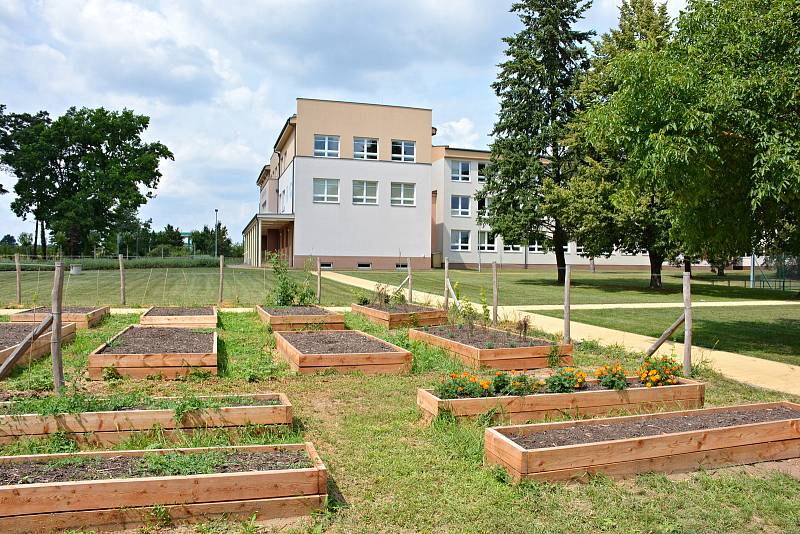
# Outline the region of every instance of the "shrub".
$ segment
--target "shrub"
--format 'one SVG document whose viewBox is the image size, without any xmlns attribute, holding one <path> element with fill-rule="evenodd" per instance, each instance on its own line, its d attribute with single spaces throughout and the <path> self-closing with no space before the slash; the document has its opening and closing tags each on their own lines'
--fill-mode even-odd
<svg viewBox="0 0 800 534">
<path fill-rule="evenodd" d="M 528 395 L 540 392 L 545 384 L 544 381 L 513 370 L 507 373 L 502 371 L 497 371 L 493 381 L 493 389 L 496 395 L 506 395 L 519 396 Z"/>
<path fill-rule="evenodd" d="M 608 364 L 601 367 L 595 371 L 595 375 L 599 380 L 601 386 L 608 389 L 621 390 L 625 389 L 628 385 L 624 370 L 618 361 L 614 366 Z"/>
<path fill-rule="evenodd" d="M 564 393 L 573 391 L 585 387 L 586 377 L 586 373 L 578 369 L 567 367 L 558 370 L 552 375 L 546 379 L 547 391 L 553 393 Z"/>
<path fill-rule="evenodd" d="M 681 368 L 677 361 L 670 357 L 666 356 L 658 357 L 646 357 L 640 369 L 639 376 L 642 383 L 647 387 L 654 387 L 679 383 L 677 378 L 682 376 Z"/>
<path fill-rule="evenodd" d="M 485 379 L 480 379 L 478 376 L 465 372 L 460 374 L 456 373 L 451 373 L 447 379 L 443 379 L 439 385 L 435 388 L 435 392 L 438 397 L 442 399 L 465 398 L 485 397 L 492 396 L 492 381 Z"/>
</svg>

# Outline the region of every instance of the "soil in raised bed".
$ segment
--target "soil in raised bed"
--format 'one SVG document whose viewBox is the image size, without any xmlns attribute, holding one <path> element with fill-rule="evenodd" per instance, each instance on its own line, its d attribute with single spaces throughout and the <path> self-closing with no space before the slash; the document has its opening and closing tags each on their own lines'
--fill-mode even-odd
<svg viewBox="0 0 800 534">
<path fill-rule="evenodd" d="M 196 453 L 197 458 L 187 458 L 196 454 L 168 453 L 166 458 L 152 454 L 143 456 L 77 457 L 68 457 L 47 462 L 28 462 L 0 464 L 0 485 L 7 485 L 113 479 L 120 478 L 140 478 L 160 476 L 188 475 L 218 473 L 230 473 L 308 468 L 312 466 L 306 450 L 301 449 L 258 452 L 236 451 L 219 451 Z"/>
<path fill-rule="evenodd" d="M 62 313 L 87 314 L 100 308 L 101 307 L 83 306 L 63 306 L 62 309 Z M 22 313 L 47 314 L 51 313 L 51 307 L 37 307 L 24 312 Z"/>
<path fill-rule="evenodd" d="M 304 354 L 356 354 L 363 353 L 396 352 L 396 348 L 386 343 L 366 336 L 358 332 L 352 331 L 340 331 L 328 330 L 317 332 L 294 332 L 280 333 L 284 338 L 299 351 Z"/>
<path fill-rule="evenodd" d="M 261 307 L 270 315 L 275 316 L 304 315 L 327 315 L 332 313 L 323 308 L 315 306 L 297 306 L 275 307 Z"/>
<path fill-rule="evenodd" d="M 544 339 L 525 337 L 510 332 L 492 329 L 474 325 L 470 327 L 466 325 L 443 325 L 426 328 L 423 331 L 467 345 L 483 349 L 500 348 L 528 347 L 554 345 L 549 341 Z"/>
<path fill-rule="evenodd" d="M 409 313 L 437 311 L 439 309 L 430 307 L 406 303 L 396 304 L 389 303 L 387 304 L 367 304 L 362 306 L 381 311 L 392 313 Z"/>
<path fill-rule="evenodd" d="M 213 352 L 213 333 L 196 331 L 192 329 L 172 327 L 134 327 L 126 331 L 114 340 L 111 345 L 103 348 L 100 352 L 106 354 L 159 354 L 166 353 L 209 354 Z"/>
<path fill-rule="evenodd" d="M 4 349 L 18 344 L 35 328 L 36 324 L 12 323 L 0 323 L 0 349 Z"/>
<path fill-rule="evenodd" d="M 154 307 L 144 315 L 151 316 L 198 316 L 213 315 L 213 307 Z"/>
<path fill-rule="evenodd" d="M 800 418 L 800 411 L 781 406 L 781 407 L 746 410 L 731 410 L 719 412 L 681 415 L 661 418 L 649 418 L 641 421 L 591 424 L 542 431 L 524 435 L 511 433 L 507 436 L 525 449 L 534 449 L 626 439 L 697 430 L 702 430 L 789 419 Z"/>
</svg>

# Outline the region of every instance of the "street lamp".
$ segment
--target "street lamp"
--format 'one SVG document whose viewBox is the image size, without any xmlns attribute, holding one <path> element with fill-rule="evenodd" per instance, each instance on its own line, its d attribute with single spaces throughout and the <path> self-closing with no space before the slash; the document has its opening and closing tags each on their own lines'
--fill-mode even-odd
<svg viewBox="0 0 800 534">
<path fill-rule="evenodd" d="M 215 237 L 215 255 L 213 256 L 217 257 L 218 255 L 218 209 L 215 208 L 215 223 L 214 227 Z"/>
</svg>

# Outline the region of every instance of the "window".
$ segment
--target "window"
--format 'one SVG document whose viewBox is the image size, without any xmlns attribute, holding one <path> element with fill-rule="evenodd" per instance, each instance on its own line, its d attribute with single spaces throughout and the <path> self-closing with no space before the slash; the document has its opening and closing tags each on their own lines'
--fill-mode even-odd
<svg viewBox="0 0 800 534">
<path fill-rule="evenodd" d="M 323 269 L 329 270 L 333 268 L 333 263 L 331 262 L 321 262 L 320 264 L 320 268 Z"/>
<path fill-rule="evenodd" d="M 415 162 L 415 141 L 396 140 L 392 140 L 392 155 L 391 159 L 394 161 Z"/>
<path fill-rule="evenodd" d="M 315 135 L 314 140 L 314 156 L 319 157 L 330 157 L 339 158 L 339 136 L 327 135 Z"/>
<path fill-rule="evenodd" d="M 521 246 L 519 245 L 508 244 L 504 245 L 504 251 L 508 252 L 512 252 L 516 253 L 517 252 L 521 252 Z"/>
<path fill-rule="evenodd" d="M 353 180 L 352 200 L 353 204 L 370 205 L 377 205 L 378 201 L 377 196 L 378 181 Z"/>
<path fill-rule="evenodd" d="M 541 245 L 538 241 L 534 241 L 533 244 L 529 244 L 528 248 L 529 252 L 536 253 L 543 253 L 544 251 L 543 247 Z"/>
<path fill-rule="evenodd" d="M 319 178 L 313 178 L 313 201 L 319 203 L 339 203 L 339 179 Z"/>
<path fill-rule="evenodd" d="M 451 235 L 450 250 L 455 251 L 470 251 L 470 232 L 467 230 L 451 230 Z"/>
<path fill-rule="evenodd" d="M 478 215 L 484 216 L 488 216 L 488 208 L 490 204 L 489 199 L 484 198 L 477 201 L 477 211 Z"/>
<path fill-rule="evenodd" d="M 404 271 L 408 269 L 408 264 L 406 263 L 396 263 L 395 268 L 396 270 L 400 271 Z"/>
<path fill-rule="evenodd" d="M 451 181 L 470 182 L 470 163 L 467 161 L 451 161 Z"/>
<path fill-rule="evenodd" d="M 492 252 L 496 252 L 496 236 L 493 232 L 485 231 L 478 231 L 478 251 Z"/>
<path fill-rule="evenodd" d="M 357 264 L 357 268 L 361 270 L 368 270 L 372 268 L 372 264 L 367 262 L 362 262 L 364 263 L 359 263 Z"/>
<path fill-rule="evenodd" d="M 455 195 L 451 195 L 451 215 L 461 217 L 470 217 L 470 196 Z"/>
<path fill-rule="evenodd" d="M 359 138 L 354 138 L 353 157 L 356 159 L 378 160 L 378 140 L 373 138 Z"/>
<path fill-rule="evenodd" d="M 391 195 L 390 204 L 393 206 L 415 206 L 415 184 L 411 183 L 393 183 L 391 185 Z"/>
<path fill-rule="evenodd" d="M 480 184 L 481 183 L 486 181 L 486 176 L 485 171 L 487 163 L 478 163 L 477 166 L 478 176 L 477 180 Z"/>
<path fill-rule="evenodd" d="M 584 246 L 576 244 L 575 251 L 576 254 L 583 254 L 585 250 Z"/>
</svg>

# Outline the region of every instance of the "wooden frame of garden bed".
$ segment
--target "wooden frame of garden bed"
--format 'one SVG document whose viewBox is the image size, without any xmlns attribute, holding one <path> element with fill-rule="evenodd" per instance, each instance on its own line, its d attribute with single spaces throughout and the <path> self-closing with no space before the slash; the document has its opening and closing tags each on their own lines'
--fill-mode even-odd
<svg viewBox="0 0 800 534">
<path fill-rule="evenodd" d="M 545 368 L 550 365 L 549 356 L 551 351 L 555 344 L 551 344 L 525 347 L 501 348 L 480 348 L 417 329 L 408 329 L 409 340 L 422 342 L 439 347 L 455 355 L 465 364 L 475 368 L 485 367 L 502 370 L 525 370 Z M 573 344 L 563 344 L 559 346 L 560 361 L 561 365 L 571 365 L 572 361 Z M 481 326 L 480 328 L 490 328 Z"/>
<path fill-rule="evenodd" d="M 345 330 L 344 318 L 344 314 L 340 313 L 323 313 L 312 315 L 272 315 L 263 308 L 260 304 L 255 307 L 261 322 L 269 324 L 274 332 L 283 331 L 293 331 L 312 330 L 316 329 L 323 330 Z"/>
<path fill-rule="evenodd" d="M 351 305 L 351 311 L 364 316 L 370 321 L 376 324 L 392 329 L 403 327 L 426 326 L 433 326 L 445 324 L 448 320 L 448 314 L 447 310 L 434 308 L 430 308 L 416 312 L 393 312 L 377 309 L 355 303 Z"/>
<path fill-rule="evenodd" d="M 517 424 L 532 421 L 544 421 L 552 418 L 609 415 L 616 413 L 627 413 L 631 414 L 703 408 L 706 383 L 680 378 L 678 384 L 648 388 L 644 387 L 629 388 L 621 391 L 604 389 L 558 393 L 547 393 L 522 396 L 501 396 L 473 398 L 439 399 L 431 389 L 417 389 L 417 404 L 425 421 L 429 422 L 443 412 L 448 412 L 458 420 L 474 419 L 494 410 L 493 420 Z M 590 384 L 598 381 L 589 379 Z M 632 376 L 629 381 L 636 380 Z"/>
<path fill-rule="evenodd" d="M 44 461 L 83 456 L 140 456 L 144 454 L 163 454 L 173 452 L 199 452 L 229 449 L 252 452 L 306 449 L 313 466 L 308 468 L 209 474 L 8 485 L 0 487 L 0 532 L 42 532 L 54 530 L 90 528 L 104 530 L 129 529 L 152 522 L 152 506 L 163 506 L 173 521 L 181 523 L 199 522 L 209 517 L 226 515 L 245 520 L 256 513 L 257 521 L 305 516 L 324 508 L 327 496 L 327 471 L 313 445 L 308 442 L 300 444 L 221 447 L 186 449 L 103 451 L 42 455 L 0 457 L 0 463 L 18 463 L 34 460 Z"/>
<path fill-rule="evenodd" d="M 82 443 L 104 446 L 117 444 L 138 432 L 146 432 L 156 428 L 168 436 L 180 431 L 188 431 L 207 428 L 233 428 L 248 425 L 291 425 L 293 420 L 293 408 L 287 396 L 282 393 L 203 396 L 197 398 L 204 399 L 242 397 L 264 400 L 276 400 L 280 404 L 270 405 L 236 405 L 196 410 L 185 414 L 180 421 L 176 421 L 174 409 L 134 409 L 130 410 L 71 413 L 44 416 L 38 414 L 0 415 L 0 444 L 9 444 L 23 437 L 41 437 L 59 432 L 66 433 L 73 439 Z M 163 400 L 172 399 L 176 397 L 156 397 Z M 9 401 L 0 405 L 10 405 Z"/>
<path fill-rule="evenodd" d="M 89 354 L 88 361 L 89 378 L 93 380 L 102 380 L 104 368 L 114 368 L 120 375 L 135 378 L 145 378 L 159 375 L 165 379 L 173 379 L 185 376 L 194 371 L 205 371 L 211 374 L 217 375 L 217 347 L 218 341 L 217 332 L 213 331 L 213 343 L 212 352 L 206 353 L 190 353 L 104 354 L 100 352 L 116 339 L 129 330 L 135 328 L 160 328 L 156 326 L 129 325 Z"/>
<path fill-rule="evenodd" d="M 508 434 L 528 434 L 551 429 L 626 421 L 641 421 L 694 413 L 707 413 L 738 409 L 758 409 L 783 406 L 798 410 L 800 405 L 788 402 L 777 402 L 610 418 L 487 428 L 485 432 L 485 464 L 501 466 L 516 482 L 527 479 L 557 481 L 583 478 L 589 474 L 602 473 L 610 477 L 619 478 L 647 472 L 674 473 L 691 471 L 701 467 L 710 468 L 779 460 L 800 457 L 800 418 L 663 434 L 659 435 L 535 449 L 526 449 L 510 439 Z"/>
<path fill-rule="evenodd" d="M 102 321 L 104 317 L 110 314 L 110 306 L 100 306 L 86 313 L 62 312 L 62 322 L 75 323 L 78 329 L 86 329 L 94 327 Z M 48 313 L 32 313 L 32 309 L 11 315 L 9 317 L 11 323 L 22 322 L 29 323 L 33 322 L 40 323 Z"/>
<path fill-rule="evenodd" d="M 15 366 L 25 365 L 42 357 L 50 353 L 51 331 L 48 331 L 35 340 L 27 351 L 18 361 Z M 61 336 L 61 344 L 70 342 L 75 338 L 76 332 L 76 326 L 74 322 L 62 323 Z M 0 347 L 0 363 L 4 362 L 15 350 L 19 344 L 15 344 L 7 347 Z M 36 326 L 31 323 L 31 330 Z"/>
<path fill-rule="evenodd" d="M 411 352 L 366 333 L 358 331 L 352 331 L 392 347 L 396 350 L 389 352 L 317 354 L 303 354 L 278 332 L 274 333 L 276 341 L 276 349 L 280 358 L 287 362 L 292 370 L 305 374 L 311 374 L 332 369 L 342 372 L 350 372 L 357 371 L 367 374 L 403 374 L 409 372 L 411 368 L 412 358 Z"/>
<path fill-rule="evenodd" d="M 148 316 L 148 313 L 155 308 L 164 306 L 152 306 L 145 311 L 140 317 L 139 324 L 143 326 L 180 327 L 189 328 L 206 328 L 213 329 L 217 327 L 218 321 L 218 308 L 215 306 L 211 306 L 213 313 L 210 315 L 158 315 Z"/>
</svg>

